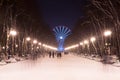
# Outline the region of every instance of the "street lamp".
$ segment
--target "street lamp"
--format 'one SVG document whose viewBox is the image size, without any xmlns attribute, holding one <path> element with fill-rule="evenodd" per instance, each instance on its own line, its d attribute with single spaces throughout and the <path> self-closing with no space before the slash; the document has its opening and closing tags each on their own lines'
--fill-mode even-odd
<svg viewBox="0 0 120 80">
<path fill-rule="evenodd" d="M 89 53 L 89 41 L 88 40 L 84 40 L 85 47 L 83 48 L 85 48 L 85 52 L 88 53 Z"/>
<path fill-rule="evenodd" d="M 109 30 L 108 30 L 104 32 L 104 36 L 107 36 L 105 37 L 110 36 L 111 36 L 112 32 Z"/>
<path fill-rule="evenodd" d="M 5 49 L 4 45 L 2 48 Z"/>
<path fill-rule="evenodd" d="M 37 40 L 33 40 L 33 44 L 37 44 Z"/>
<path fill-rule="evenodd" d="M 110 48 L 110 41 L 108 46 L 108 43 L 109 39 L 107 39 L 106 41 L 105 39 L 105 43 L 107 50 L 105 52 L 109 54 L 110 54 L 111 49 Z M 108 30 L 104 32 L 104 36 L 106 37 L 111 36 L 112 32 L 113 31 Z M 107 44 L 107 45 L 106 46 L 106 44 Z"/>
<path fill-rule="evenodd" d="M 12 31 L 11 29 L 10 34 L 12 37 L 12 50 L 13 54 L 11 55 L 15 54 L 15 41 L 14 37 L 17 35 L 17 31 L 13 30 Z"/>
<path fill-rule="evenodd" d="M 36 48 L 39 49 L 39 47 Z"/>
<path fill-rule="evenodd" d="M 36 46 L 38 45 L 35 45 L 39 42 L 37 40 L 33 40 L 33 44 L 36 44 L 33 46 L 33 50 L 35 53 L 36 50 Z"/>
<path fill-rule="evenodd" d="M 80 42 L 81 47 L 83 44 L 83 42 Z"/>
<path fill-rule="evenodd" d="M 79 45 L 80 51 L 78 52 L 83 53 L 84 43 L 82 42 L 80 42 L 80 47 Z"/>
<path fill-rule="evenodd" d="M 30 50 L 31 46 L 31 40 L 30 42 L 31 38 L 29 37 L 26 38 L 27 43 L 26 44 L 27 53 L 28 53 L 32 52 L 30 51 L 31 49 Z"/>
<path fill-rule="evenodd" d="M 94 43 L 96 40 L 96 38 L 95 37 L 91 37 L 90 41 L 91 41 L 96 53 L 97 53 L 97 49 Z"/>
<path fill-rule="evenodd" d="M 10 35 L 15 36 L 17 35 L 17 32 L 15 30 L 11 30 L 10 33 Z"/>
<path fill-rule="evenodd" d="M 97 41 L 96 40 L 96 38 L 95 37 L 91 37 L 90 41 L 93 42 Z"/>
<path fill-rule="evenodd" d="M 88 44 L 90 42 L 88 40 L 84 40 L 84 44 Z"/>
<path fill-rule="evenodd" d="M 16 48 L 18 48 L 18 45 L 16 43 Z"/>
<path fill-rule="evenodd" d="M 26 40 L 29 41 L 32 39 L 29 37 L 27 37 Z"/>
<path fill-rule="evenodd" d="M 42 45 L 41 41 L 40 43 L 39 41 L 38 45 Z"/>
</svg>

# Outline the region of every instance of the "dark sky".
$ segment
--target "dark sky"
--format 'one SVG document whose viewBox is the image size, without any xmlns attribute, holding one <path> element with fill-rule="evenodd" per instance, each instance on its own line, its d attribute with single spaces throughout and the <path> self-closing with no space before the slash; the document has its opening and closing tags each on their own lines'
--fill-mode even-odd
<svg viewBox="0 0 120 80">
<path fill-rule="evenodd" d="M 46 23 L 52 28 L 59 25 L 63 25 L 69 27 L 69 28 L 73 28 L 74 25 L 78 19 L 79 18 L 83 15 L 82 8 L 83 10 L 82 6 L 84 5 L 85 1 L 86 0 L 38 0 L 38 4 L 40 8 L 41 10 L 42 8 L 43 17 Z"/>
</svg>

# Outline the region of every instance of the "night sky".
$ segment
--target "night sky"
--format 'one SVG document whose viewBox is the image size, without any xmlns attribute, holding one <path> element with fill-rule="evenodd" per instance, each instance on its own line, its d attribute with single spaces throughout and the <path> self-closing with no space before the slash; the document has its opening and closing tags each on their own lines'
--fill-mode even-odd
<svg viewBox="0 0 120 80">
<path fill-rule="evenodd" d="M 79 17 L 80 18 L 83 14 L 83 10 L 82 12 L 83 7 L 81 7 L 85 4 L 85 0 L 38 0 L 38 4 L 40 8 L 40 10 L 42 10 L 43 17 L 45 22 L 51 27 L 49 28 L 52 28 L 59 25 L 63 25 L 68 27 L 72 29 L 73 28 L 75 24 Z"/>
<path fill-rule="evenodd" d="M 16 13 L 20 11 L 21 10 L 24 12 L 16 18 L 18 18 L 17 23 L 18 25 L 19 23 L 19 27 L 18 29 L 24 32 L 24 31 L 28 31 L 29 34 L 27 35 L 32 35 L 32 37 L 40 39 L 42 42 L 46 43 L 46 42 L 51 45 L 51 44 L 56 45 L 56 42 L 54 34 L 52 30 L 54 27 L 59 26 L 65 26 L 71 29 L 72 32 L 74 32 L 74 31 L 76 28 L 75 26 L 78 21 L 83 15 L 84 17 L 84 7 L 86 4 L 86 0 L 28 0 L 30 1 L 22 0 L 17 0 L 16 3 L 15 7 L 14 5 L 15 10 L 12 10 Z M 73 34 L 75 33 L 73 33 L 69 36 L 69 37 Z M 69 41 L 71 41 L 73 40 L 70 40 L 68 37 Z M 49 39 L 49 43 L 48 41 L 45 41 Z M 53 41 L 52 43 L 50 42 Z M 79 25 L 78 27 L 80 27 Z M 74 27 L 75 29 L 73 29 Z M 14 3 L 14 0 L 13 1 Z"/>
</svg>

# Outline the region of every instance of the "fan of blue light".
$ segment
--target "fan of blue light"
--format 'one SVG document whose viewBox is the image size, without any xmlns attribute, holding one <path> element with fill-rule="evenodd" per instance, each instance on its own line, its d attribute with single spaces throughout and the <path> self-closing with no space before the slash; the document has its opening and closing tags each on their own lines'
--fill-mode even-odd
<svg viewBox="0 0 120 80">
<path fill-rule="evenodd" d="M 66 38 L 66 37 L 70 35 L 71 31 L 70 29 L 64 26 L 58 26 L 53 29 L 53 30 L 55 33 L 56 39 L 58 43 L 58 51 L 63 51 L 64 50 L 63 45 L 64 47 L 64 41 Z"/>
</svg>

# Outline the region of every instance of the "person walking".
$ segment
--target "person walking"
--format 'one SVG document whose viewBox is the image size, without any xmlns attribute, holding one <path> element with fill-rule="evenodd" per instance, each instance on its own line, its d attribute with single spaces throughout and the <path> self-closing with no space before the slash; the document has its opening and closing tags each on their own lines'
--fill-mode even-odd
<svg viewBox="0 0 120 80">
<path fill-rule="evenodd" d="M 54 58 L 54 50 L 52 53 L 52 58 Z"/>
<path fill-rule="evenodd" d="M 51 58 L 51 51 L 49 51 L 49 58 Z"/>
</svg>

